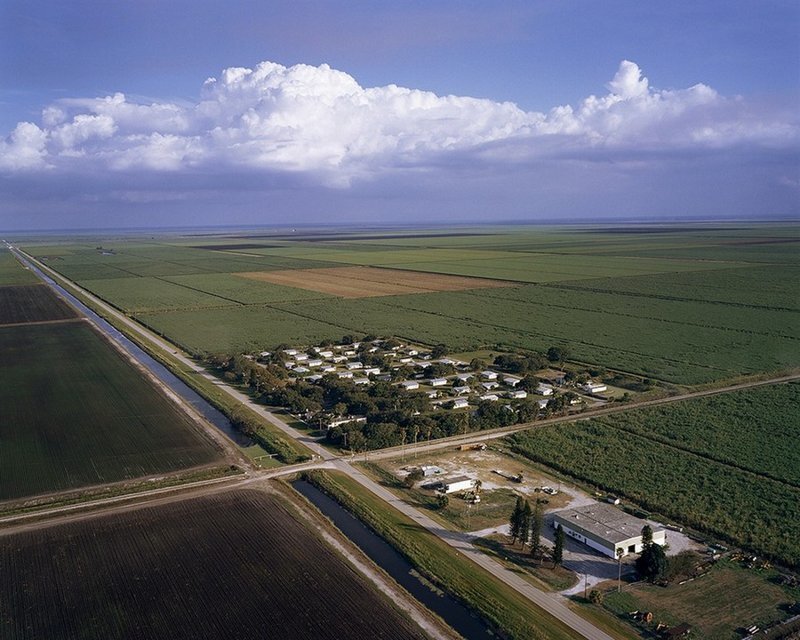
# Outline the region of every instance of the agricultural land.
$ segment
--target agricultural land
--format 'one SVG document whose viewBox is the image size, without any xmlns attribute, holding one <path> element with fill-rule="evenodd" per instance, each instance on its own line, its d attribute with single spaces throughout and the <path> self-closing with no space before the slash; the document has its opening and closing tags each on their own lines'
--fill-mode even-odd
<svg viewBox="0 0 800 640">
<path fill-rule="evenodd" d="M 0 567 L 5 580 L 0 582 L 0 639 L 15 640 L 26 638 L 182 638 L 215 637 L 245 638 L 266 637 L 330 639 L 365 637 L 401 640 L 421 637 L 421 633 L 339 555 L 298 519 L 279 497 L 256 490 L 238 490 L 39 528 L 20 533 L 0 534 Z"/>
<path fill-rule="evenodd" d="M 0 501 L 125 480 L 210 464 L 221 459 L 220 452 L 185 413 L 168 399 L 70 307 L 43 284 L 0 286 Z M 14 259 L 12 263 L 3 263 L 2 271 L 8 281 L 18 281 L 12 270 L 30 274 Z"/>
<path fill-rule="evenodd" d="M 792 383 L 691 400 L 667 407 L 640 409 L 620 414 L 510 435 L 507 440 L 514 452 L 606 491 L 625 497 L 644 508 L 795 567 L 800 566 L 800 517 L 796 506 L 800 503 L 797 439 L 800 434 L 800 421 L 795 408 L 800 400 L 800 385 Z"/>
<path fill-rule="evenodd" d="M 117 309 L 118 322 L 136 321 L 170 343 L 187 367 L 257 404 L 283 408 L 287 436 L 305 442 L 322 460 L 309 468 L 334 464 L 346 473 L 312 471 L 310 477 L 414 561 L 421 572 L 516 638 L 534 633 L 519 611 L 532 604 L 517 585 L 513 595 L 481 573 L 446 560 L 444 546 L 429 558 L 415 539 L 471 539 L 502 566 L 540 590 L 564 590 L 602 629 L 617 629 L 634 608 L 649 608 L 666 624 L 690 623 L 699 638 L 736 638 L 738 617 L 767 625 L 785 619 L 790 593 L 740 571 L 735 559 L 718 562 L 710 573 L 700 567 L 717 560 L 720 542 L 746 550 L 746 571 L 800 568 L 800 505 L 799 382 L 775 384 L 800 372 L 800 226 L 738 223 L 728 225 L 474 228 L 448 233 L 437 230 L 247 234 L 20 242 L 28 254 Z M 689 530 L 693 558 L 680 560 L 710 578 L 683 589 L 638 585 L 614 598 L 607 583 L 596 583 L 608 597 L 604 608 L 578 597 L 569 570 L 518 557 L 502 529 L 524 483 L 528 498 L 553 510 L 612 495 L 638 516 Z M 126 419 L 159 414 L 126 405 L 117 413 L 118 397 L 106 391 L 102 418 L 88 416 L 84 423 L 115 424 L 110 446 L 81 439 L 71 470 L 63 459 L 37 470 L 18 465 L 14 481 L 0 483 L 21 495 L 43 491 L 36 483 L 76 486 L 153 473 L 158 465 L 201 466 L 217 455 L 207 443 L 163 448 L 153 435 L 125 450 Z M 82 347 L 69 351 L 77 327 L 98 339 L 84 321 L 62 318 L 0 256 L 0 276 L 20 291 L 5 294 L 15 307 L 35 309 L 26 316 L 10 309 L 0 350 L 23 389 L 35 389 L 45 368 L 80 386 L 82 376 L 58 367 L 80 351 L 90 364 L 80 368 L 92 382 L 120 374 L 92 376 L 102 357 Z M 449 503 L 429 488 L 405 482 L 410 456 L 425 450 L 418 461 L 462 476 L 461 452 L 435 453 L 429 440 L 500 427 L 521 430 L 494 442 L 483 455 L 477 490 Z M 412 536 L 410 520 L 387 510 L 386 495 L 341 456 L 397 446 L 400 459 L 361 468 L 431 520 Z M 27 450 L 9 453 L 9 460 L 47 460 L 30 434 L 50 426 L 47 421 L 11 436 Z M 729 581 L 732 593 L 743 588 L 741 606 L 709 618 L 710 602 Z M 250 491 L 237 492 L 236 531 L 255 508 Z M 87 382 L 84 389 L 55 386 L 58 404 L 97 393 Z M 201 438 L 186 418 L 169 436 Z M 17 403 L 19 416 L 31 408 L 35 395 L 0 399 Z M 38 315 L 54 314 L 52 325 L 31 324 Z M 761 598 L 743 597 L 763 585 Z M 0 449 L 0 475 L 9 468 Z M 12 351 L 27 344 L 26 360 Z M 172 624 L 159 612 L 155 625 Z M 744 384 L 766 385 L 731 392 Z"/>
<path fill-rule="evenodd" d="M 53 268 L 193 353 L 258 351 L 282 344 L 313 344 L 348 333 L 385 335 L 461 351 L 494 344 L 512 350 L 543 350 L 553 343 L 568 346 L 573 360 L 682 385 L 706 384 L 745 375 L 794 369 L 800 364 L 799 297 L 793 285 L 800 273 L 800 231 L 796 226 L 744 225 L 669 228 L 490 228 L 461 233 L 313 234 L 297 238 L 248 236 L 210 239 L 207 245 L 179 238 L 148 242 L 124 240 L 101 252 L 94 244 L 27 245 L 28 250 Z"/>
</svg>

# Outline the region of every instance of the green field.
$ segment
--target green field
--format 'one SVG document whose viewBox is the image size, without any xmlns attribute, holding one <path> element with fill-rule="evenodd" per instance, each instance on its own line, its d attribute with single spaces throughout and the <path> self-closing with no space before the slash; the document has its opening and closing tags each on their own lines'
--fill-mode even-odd
<svg viewBox="0 0 800 640">
<path fill-rule="evenodd" d="M 428 344 L 445 343 L 452 351 L 499 345 L 514 349 L 543 350 L 553 344 L 567 345 L 574 360 L 679 384 L 704 384 L 745 375 L 790 370 L 800 366 L 800 296 L 795 285 L 800 274 L 800 227 L 795 225 L 739 224 L 630 227 L 492 227 L 446 232 L 438 231 L 309 233 L 294 239 L 286 234 L 207 238 L 173 238 L 145 243 L 134 241 L 112 243 L 113 255 L 103 255 L 97 247 L 108 243 L 30 247 L 34 255 L 50 257 L 47 264 L 195 353 L 268 349 L 281 343 L 308 344 L 349 333 L 393 335 Z M 518 287 L 350 299 L 240 278 L 235 272 L 310 268 L 361 265 L 513 280 Z"/>
<path fill-rule="evenodd" d="M 0 286 L 34 284 L 39 282 L 38 278 L 28 270 L 24 268 L 8 250 L 4 248 L 0 248 Z"/>
<path fill-rule="evenodd" d="M 85 322 L 0 327 L 0 500 L 4 500 L 163 473 L 210 463 L 220 459 L 220 454 L 184 413 L 154 387 Z"/>
<path fill-rule="evenodd" d="M 507 440 L 515 452 L 612 493 L 618 494 L 652 511 L 797 567 L 800 563 L 800 517 L 796 506 L 800 503 L 799 451 L 796 444 L 800 435 L 800 418 L 794 409 L 800 396 L 800 386 L 793 383 L 686 401 L 680 405 L 638 410 L 596 419 L 538 429 L 510 436 Z"/>
</svg>

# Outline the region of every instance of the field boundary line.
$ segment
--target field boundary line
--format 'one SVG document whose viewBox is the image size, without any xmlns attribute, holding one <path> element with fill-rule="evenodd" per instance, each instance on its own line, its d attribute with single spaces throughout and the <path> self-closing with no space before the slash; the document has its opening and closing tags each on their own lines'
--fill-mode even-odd
<svg viewBox="0 0 800 640">
<path fill-rule="evenodd" d="M 7 516 L 0 517 L 0 525 L 7 525 L 22 521 L 34 519 L 41 519 L 45 521 L 33 523 L 45 525 L 49 524 L 54 517 L 75 512 L 87 511 L 88 513 L 81 515 L 93 515 L 102 513 L 105 511 L 95 511 L 95 509 L 130 501 L 141 501 L 145 504 L 149 499 L 172 493 L 178 493 L 223 483 L 242 483 L 249 479 L 247 476 L 237 475 L 191 482 L 137 492 L 129 493 L 72 504 Z M 10 533 L 5 527 L 0 527 L 0 536 Z"/>
</svg>

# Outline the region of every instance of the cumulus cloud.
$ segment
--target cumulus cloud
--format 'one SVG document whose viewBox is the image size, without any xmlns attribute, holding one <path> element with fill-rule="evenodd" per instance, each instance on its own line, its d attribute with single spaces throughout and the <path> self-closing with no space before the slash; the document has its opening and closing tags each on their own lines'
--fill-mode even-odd
<svg viewBox="0 0 800 640">
<path fill-rule="evenodd" d="M 44 109 L 40 126 L 22 122 L 0 145 L 0 169 L 11 172 L 82 167 L 115 171 L 141 170 L 157 172 L 246 170 L 306 174 L 326 185 L 347 186 L 355 179 L 367 179 L 401 169 L 426 169 L 466 155 L 484 162 L 515 162 L 559 156 L 586 156 L 599 150 L 619 155 L 672 153 L 678 150 L 697 153 L 742 144 L 787 146 L 798 143 L 798 124 L 748 110 L 744 100 L 724 97 L 704 84 L 676 90 L 655 90 L 636 64 L 624 60 L 602 96 L 591 95 L 577 105 L 556 106 L 547 113 L 527 112 L 512 103 L 434 93 L 395 86 L 362 88 L 352 76 L 324 65 L 287 67 L 267 61 L 252 68 L 229 68 L 204 83 L 198 101 L 188 105 L 169 102 L 138 103 L 119 93 L 107 97 L 62 100 Z"/>
</svg>

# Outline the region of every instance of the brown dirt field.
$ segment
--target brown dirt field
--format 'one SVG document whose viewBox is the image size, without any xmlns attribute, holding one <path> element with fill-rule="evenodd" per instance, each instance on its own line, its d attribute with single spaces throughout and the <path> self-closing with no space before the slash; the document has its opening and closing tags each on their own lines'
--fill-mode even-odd
<svg viewBox="0 0 800 640">
<path fill-rule="evenodd" d="M 371 267 L 354 266 L 299 270 L 289 270 L 262 272 L 248 272 L 233 274 L 245 278 L 320 292 L 347 298 L 357 298 L 472 289 L 515 286 L 515 283 L 496 280 Z"/>
<path fill-rule="evenodd" d="M 297 516 L 281 497 L 249 489 L 208 494 L 156 506 L 143 506 L 122 512 L 0 536 L 0 562 L 4 580 L 0 581 L 0 639 L 51 638 L 121 639 L 270 638 L 330 640 L 367 637 L 388 640 L 410 640 L 421 637 L 421 631 Z"/>
</svg>

